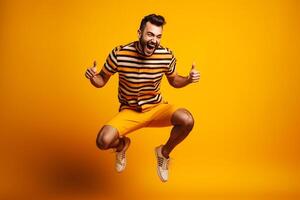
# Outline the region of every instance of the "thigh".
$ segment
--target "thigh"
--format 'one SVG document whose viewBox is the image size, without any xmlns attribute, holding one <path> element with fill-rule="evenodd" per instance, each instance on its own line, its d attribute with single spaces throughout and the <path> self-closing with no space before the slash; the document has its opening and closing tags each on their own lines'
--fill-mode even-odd
<svg viewBox="0 0 300 200">
<path fill-rule="evenodd" d="M 123 110 L 118 113 L 118 114 L 105 124 L 113 127 L 117 129 L 119 133 L 120 137 L 129 133 L 145 126 L 147 122 L 147 120 L 143 114 L 144 113 L 139 113 L 132 110 L 126 109 Z"/>
<path fill-rule="evenodd" d="M 155 109 L 157 109 L 152 116 L 150 121 L 147 126 L 150 127 L 165 127 L 172 126 L 172 121 L 171 123 L 172 116 L 178 108 L 177 106 L 170 104 L 166 103 L 160 105 Z"/>
</svg>

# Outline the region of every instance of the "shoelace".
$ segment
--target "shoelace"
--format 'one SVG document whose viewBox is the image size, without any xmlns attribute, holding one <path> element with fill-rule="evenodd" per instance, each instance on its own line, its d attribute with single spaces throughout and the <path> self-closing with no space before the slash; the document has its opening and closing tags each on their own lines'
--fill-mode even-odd
<svg viewBox="0 0 300 200">
<path fill-rule="evenodd" d="M 123 164 L 122 161 L 123 160 L 125 159 L 125 151 L 120 151 L 122 152 L 117 152 L 117 163 L 121 164 L 122 165 Z"/>
<path fill-rule="evenodd" d="M 158 164 L 160 168 L 161 166 L 163 170 L 168 170 L 169 160 L 162 157 L 158 156 Z"/>
</svg>

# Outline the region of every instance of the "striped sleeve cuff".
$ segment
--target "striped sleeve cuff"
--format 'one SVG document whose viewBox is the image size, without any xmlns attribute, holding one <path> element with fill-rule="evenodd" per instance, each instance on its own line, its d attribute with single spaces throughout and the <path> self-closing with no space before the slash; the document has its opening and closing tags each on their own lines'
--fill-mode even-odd
<svg viewBox="0 0 300 200">
<path fill-rule="evenodd" d="M 112 50 L 108 56 L 105 63 L 104 64 L 102 70 L 105 74 L 112 75 L 116 73 L 118 69 L 116 68 L 118 68 L 118 64 L 117 60 L 116 53 L 117 48 L 116 48 Z"/>
<path fill-rule="evenodd" d="M 173 59 L 172 58 L 170 65 L 169 63 L 169 68 L 166 74 L 167 77 L 172 77 L 176 75 L 176 59 L 174 56 Z"/>
</svg>

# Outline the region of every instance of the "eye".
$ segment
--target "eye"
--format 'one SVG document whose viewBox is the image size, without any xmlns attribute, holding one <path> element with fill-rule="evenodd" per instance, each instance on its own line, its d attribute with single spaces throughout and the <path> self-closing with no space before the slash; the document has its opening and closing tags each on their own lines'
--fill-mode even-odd
<svg viewBox="0 0 300 200">
<path fill-rule="evenodd" d="M 153 34 L 149 32 L 148 34 L 147 32 L 147 36 L 153 37 L 154 35 Z"/>
</svg>

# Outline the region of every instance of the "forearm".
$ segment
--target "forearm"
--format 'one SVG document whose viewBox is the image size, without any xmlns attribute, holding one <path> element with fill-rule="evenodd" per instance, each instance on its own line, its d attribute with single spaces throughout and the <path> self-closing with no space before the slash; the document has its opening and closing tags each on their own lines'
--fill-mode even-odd
<svg viewBox="0 0 300 200">
<path fill-rule="evenodd" d="M 184 87 L 192 82 L 190 80 L 189 77 L 190 76 L 185 77 L 178 75 L 177 74 L 173 81 L 172 86 L 176 88 L 180 88 Z"/>
<path fill-rule="evenodd" d="M 99 88 L 103 87 L 105 84 L 104 78 L 102 77 L 100 73 L 94 76 L 90 79 L 91 84 L 96 87 Z"/>
</svg>

